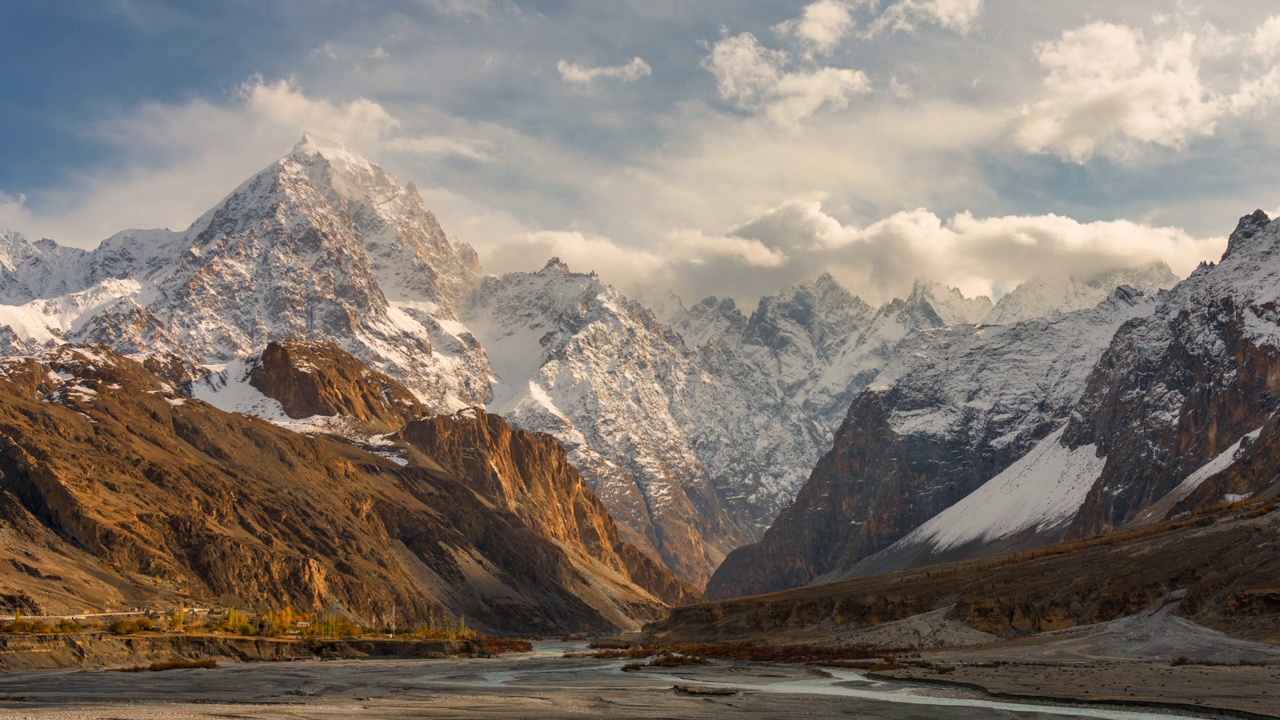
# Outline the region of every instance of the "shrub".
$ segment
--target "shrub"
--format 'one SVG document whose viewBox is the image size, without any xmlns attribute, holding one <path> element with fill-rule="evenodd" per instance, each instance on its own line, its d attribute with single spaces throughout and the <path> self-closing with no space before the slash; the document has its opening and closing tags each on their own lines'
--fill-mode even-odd
<svg viewBox="0 0 1280 720">
<path fill-rule="evenodd" d="M 533 648 L 532 644 L 527 641 L 518 639 L 489 637 L 481 637 L 481 644 L 484 652 L 491 655 L 497 655 L 507 652 L 531 652 Z"/>
<path fill-rule="evenodd" d="M 113 622 L 107 626 L 108 631 L 116 635 L 127 635 L 139 632 L 150 631 L 155 629 L 156 623 L 148 618 L 143 617 L 134 619 L 124 619 Z"/>
<path fill-rule="evenodd" d="M 54 628 L 39 619 L 35 621 L 19 619 L 4 627 L 4 632 L 15 634 L 48 634 L 54 632 Z"/>
</svg>

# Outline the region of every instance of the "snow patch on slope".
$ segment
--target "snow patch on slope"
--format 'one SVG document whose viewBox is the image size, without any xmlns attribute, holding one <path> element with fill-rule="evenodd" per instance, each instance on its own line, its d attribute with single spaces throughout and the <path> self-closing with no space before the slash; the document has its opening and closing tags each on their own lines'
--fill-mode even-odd
<svg viewBox="0 0 1280 720">
<path fill-rule="evenodd" d="M 204 379 L 191 384 L 190 395 L 223 411 L 250 415 L 274 423 L 292 422 L 278 401 L 263 394 L 250 383 L 250 376 L 256 365 L 256 359 L 236 359 L 223 366 L 207 366 L 213 373 Z"/>
<path fill-rule="evenodd" d="M 992 542 L 1029 529 L 1046 532 L 1058 529 L 1070 522 L 1104 468 L 1105 457 L 1098 457 L 1093 444 L 1071 450 L 1060 444 L 1064 428 L 1060 428 L 1040 442 L 1031 452 L 962 500 L 915 530 L 900 541 L 901 545 L 929 543 L 939 552 L 975 541 Z"/>
<path fill-rule="evenodd" d="M 88 320 L 114 301 L 124 297 L 134 296 L 140 291 L 141 285 L 133 279 L 108 279 L 84 291 L 49 299 L 37 299 L 20 306 L 0 305 L 0 326 L 9 326 L 18 337 L 42 345 L 59 344 L 67 334 L 82 327 Z"/>
</svg>

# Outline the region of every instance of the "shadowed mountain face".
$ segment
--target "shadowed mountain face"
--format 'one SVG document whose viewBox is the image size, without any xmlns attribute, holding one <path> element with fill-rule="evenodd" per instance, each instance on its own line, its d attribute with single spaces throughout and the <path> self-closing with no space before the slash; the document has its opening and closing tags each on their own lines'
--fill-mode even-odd
<svg viewBox="0 0 1280 720">
<path fill-rule="evenodd" d="M 0 374 L 0 518 L 6 529 L 0 551 L 5 561 L 0 593 L 14 606 L 63 612 L 140 605 L 184 595 L 209 598 L 231 595 L 255 607 L 341 608 L 360 618 L 384 617 L 393 604 L 409 623 L 441 609 L 483 628 L 514 632 L 609 630 L 657 617 L 664 607 L 658 596 L 677 602 L 698 595 L 618 538 L 612 523 L 553 441 L 512 430 L 496 417 L 477 415 L 423 421 L 410 431 L 418 447 L 396 449 L 411 459 L 379 456 L 345 442 L 303 435 L 178 394 L 172 385 L 131 360 L 99 347 L 64 347 L 36 358 L 7 360 Z M 365 406 L 374 417 L 391 417 L 404 391 L 371 374 L 345 391 L 350 397 L 383 397 L 389 402 Z M 293 347 L 290 357 L 306 357 L 319 378 L 338 378 L 348 359 L 327 346 Z M 482 478 L 456 462 L 459 456 L 485 456 L 497 468 Z M 537 516 L 515 512 L 502 488 L 518 484 L 523 502 L 541 509 Z M 293 384 L 272 385 L 279 372 L 264 374 L 263 392 L 297 399 Z M 334 367 L 316 364 L 328 354 Z"/>
</svg>

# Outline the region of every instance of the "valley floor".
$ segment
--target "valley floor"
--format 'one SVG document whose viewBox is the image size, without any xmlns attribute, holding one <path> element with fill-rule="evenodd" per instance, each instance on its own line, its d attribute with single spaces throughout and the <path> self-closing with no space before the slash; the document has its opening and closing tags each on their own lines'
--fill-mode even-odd
<svg viewBox="0 0 1280 720">
<path fill-rule="evenodd" d="M 541 642 L 534 652 L 488 660 L 351 660 L 229 664 L 217 669 L 128 674 L 105 671 L 51 671 L 0 675 L 0 718 L 226 718 L 333 718 L 359 716 L 394 718 L 473 717 L 498 718 L 696 718 L 815 717 L 985 719 L 1111 718 L 1117 720 L 1148 720 L 1188 716 L 1157 708 L 1048 704 L 1026 699 L 994 699 L 974 689 L 872 678 L 855 670 L 726 661 L 675 670 L 621 671 L 625 660 L 561 657 L 569 645 Z M 1250 677 L 1248 681 L 1276 688 L 1276 665 L 1269 668 L 1222 668 L 1220 672 L 1271 672 L 1267 679 Z M 1181 683 L 1183 669 L 1164 666 L 1172 685 Z"/>
</svg>

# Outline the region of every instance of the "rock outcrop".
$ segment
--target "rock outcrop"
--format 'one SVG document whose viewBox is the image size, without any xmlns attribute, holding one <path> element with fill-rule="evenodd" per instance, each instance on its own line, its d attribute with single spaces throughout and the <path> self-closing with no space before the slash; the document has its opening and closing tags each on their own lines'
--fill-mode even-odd
<svg viewBox="0 0 1280 720">
<path fill-rule="evenodd" d="M 387 375 L 372 371 L 364 364 L 332 343 L 309 343 L 288 339 L 269 343 L 258 357 L 249 376 L 249 384 L 264 395 L 279 402 L 285 414 L 294 419 L 302 419 L 314 416 L 342 416 L 367 426 L 389 431 L 401 427 L 409 421 L 427 414 L 427 410 L 412 392 Z"/>
<path fill-rule="evenodd" d="M 437 416 L 411 421 L 396 436 L 424 455 L 422 462 L 440 466 L 454 476 L 468 479 L 466 483 L 498 508 L 517 516 L 525 527 L 556 544 L 584 565 L 584 572 L 599 577 L 614 576 L 642 588 L 673 607 L 702 598 L 699 591 L 673 577 L 662 564 L 621 540 L 610 514 L 569 461 L 562 447 L 550 436 L 515 430 L 500 417 L 470 408 L 452 416 Z"/>
</svg>

